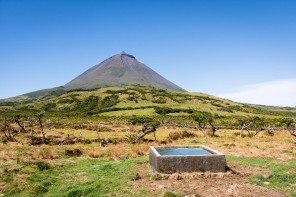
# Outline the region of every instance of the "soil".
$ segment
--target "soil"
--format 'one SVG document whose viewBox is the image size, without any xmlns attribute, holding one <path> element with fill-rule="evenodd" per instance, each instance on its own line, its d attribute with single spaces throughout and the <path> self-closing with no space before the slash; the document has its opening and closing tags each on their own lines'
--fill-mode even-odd
<svg viewBox="0 0 296 197">
<path fill-rule="evenodd" d="M 230 166 L 232 170 L 222 174 L 217 175 L 204 173 L 206 174 L 198 176 L 191 175 L 188 173 L 184 174 L 162 175 L 163 178 L 160 180 L 153 180 L 150 176 L 146 176 L 150 174 L 151 170 L 147 163 L 138 163 L 138 172 L 141 178 L 133 181 L 133 185 L 134 184 L 140 187 L 148 188 L 155 191 L 160 189 L 163 190 L 163 193 L 168 190 L 189 197 L 209 197 L 213 196 L 218 197 L 226 197 L 224 196 L 235 197 L 237 196 L 242 197 L 248 197 L 252 196 L 261 197 L 286 197 L 287 195 L 274 190 L 256 185 L 257 184 L 249 183 L 247 179 L 250 175 L 255 174 L 262 172 L 262 170 L 258 168 L 249 167 L 243 168 L 237 168 L 234 166 Z"/>
<path fill-rule="evenodd" d="M 0 193 L 4 188 L 5 190 L 5 188 L 7 184 L 4 182 L 0 181 Z M 0 195 L 1 197 L 1 193 Z"/>
</svg>

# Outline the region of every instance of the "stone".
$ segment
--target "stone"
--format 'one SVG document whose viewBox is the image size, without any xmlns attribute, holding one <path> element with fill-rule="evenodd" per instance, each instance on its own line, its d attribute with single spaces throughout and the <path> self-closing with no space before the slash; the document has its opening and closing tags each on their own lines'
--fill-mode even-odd
<svg viewBox="0 0 296 197">
<path fill-rule="evenodd" d="M 267 182 L 262 182 L 266 185 L 269 185 L 271 183 Z"/>
<path fill-rule="evenodd" d="M 217 173 L 217 178 L 223 178 L 225 175 L 225 173 Z"/>
<path fill-rule="evenodd" d="M 253 182 L 258 183 L 261 181 L 258 179 L 254 179 Z"/>
<path fill-rule="evenodd" d="M 167 186 L 159 185 L 158 188 L 162 189 L 167 188 Z"/>
<path fill-rule="evenodd" d="M 272 177 L 272 174 L 268 172 L 268 173 L 265 174 L 264 173 L 263 178 L 268 179 Z"/>
</svg>

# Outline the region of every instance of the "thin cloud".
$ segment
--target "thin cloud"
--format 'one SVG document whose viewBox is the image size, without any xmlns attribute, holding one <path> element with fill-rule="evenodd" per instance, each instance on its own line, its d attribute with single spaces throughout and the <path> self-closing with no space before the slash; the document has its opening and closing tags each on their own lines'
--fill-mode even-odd
<svg viewBox="0 0 296 197">
<path fill-rule="evenodd" d="M 218 97 L 229 99 L 233 101 L 244 103 L 257 104 L 277 106 L 283 106 L 296 107 L 296 79 L 283 79 L 285 80 L 280 80 L 262 83 L 249 85 L 243 87 L 236 92 L 217 95 Z"/>
</svg>

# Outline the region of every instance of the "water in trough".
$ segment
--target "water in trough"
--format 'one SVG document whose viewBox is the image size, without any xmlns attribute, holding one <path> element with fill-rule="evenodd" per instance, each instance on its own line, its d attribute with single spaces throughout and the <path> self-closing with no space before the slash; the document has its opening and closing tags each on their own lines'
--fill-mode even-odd
<svg viewBox="0 0 296 197">
<path fill-rule="evenodd" d="M 166 156 L 183 155 L 189 156 L 187 155 L 208 155 L 212 154 L 210 153 L 205 150 L 201 148 L 167 148 L 165 149 L 157 149 L 158 153 L 162 156 Z"/>
</svg>

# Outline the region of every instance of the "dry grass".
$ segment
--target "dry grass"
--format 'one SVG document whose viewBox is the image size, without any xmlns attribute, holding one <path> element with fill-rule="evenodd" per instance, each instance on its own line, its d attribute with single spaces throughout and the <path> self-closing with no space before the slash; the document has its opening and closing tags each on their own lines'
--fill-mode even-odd
<svg viewBox="0 0 296 197">
<path fill-rule="evenodd" d="M 149 153 L 149 147 L 159 145 L 159 143 L 158 143 L 153 142 L 153 143 L 133 144 L 122 143 L 120 144 L 110 145 L 106 147 L 83 147 L 82 150 L 83 155 L 90 157 L 95 158 L 101 157 L 105 159 L 109 159 L 118 160 L 130 158 L 136 158 L 140 156 L 147 156 Z"/>
<path fill-rule="evenodd" d="M 96 158 L 101 157 L 102 155 L 102 149 L 97 147 L 89 148 L 91 147 L 88 147 L 84 148 L 82 152 L 83 152 L 83 155 L 85 155 L 89 157 Z"/>
<path fill-rule="evenodd" d="M 17 157 L 17 152 L 13 150 L 0 150 L 0 159 L 2 160 L 6 160 Z"/>
<path fill-rule="evenodd" d="M 261 132 L 254 138 L 244 137 L 246 138 L 241 138 L 236 134 L 240 130 L 218 130 L 216 133 L 218 137 L 202 136 L 201 132 L 195 129 L 186 129 L 186 130 L 195 134 L 197 136 L 190 138 L 186 138 L 173 141 L 173 144 L 202 144 L 207 145 L 227 155 L 254 157 L 270 157 L 286 159 L 296 159 L 296 154 L 295 145 L 292 143 L 290 134 L 286 131 L 275 131 L 275 136 L 270 136 L 265 132 Z M 99 147 L 99 144 L 94 143 L 90 145 L 80 144 L 70 145 L 69 147 L 77 148 L 81 150 L 85 156 L 93 158 L 101 157 L 105 159 L 117 159 L 133 158 L 148 155 L 149 146 L 154 145 L 162 145 L 158 143 L 146 143 L 132 144 L 122 143 L 115 145 L 110 144 L 106 147 Z M 0 145 L 0 160 L 5 161 L 6 163 L 10 161 L 15 162 L 17 158 L 24 159 L 28 158 L 35 159 L 57 159 L 62 154 L 58 154 L 63 147 L 59 146 L 52 146 L 30 147 L 25 145 L 27 138 L 20 138 L 18 142 L 12 142 Z M 126 133 L 122 132 L 132 125 L 113 125 L 104 124 L 104 126 L 112 128 L 113 132 L 99 132 L 101 138 L 123 138 Z M 170 133 L 184 131 L 186 128 L 171 126 L 164 127 L 160 127 L 156 132 L 157 140 L 160 142 L 168 138 Z M 71 130 L 51 129 L 52 134 L 62 133 L 61 140 L 69 134 L 74 133 Z M 98 134 L 94 131 L 86 130 L 82 130 L 84 137 L 90 139 L 96 139 Z M 154 139 L 153 134 L 149 134 L 144 138 L 149 139 Z M 19 148 L 20 146 L 25 147 L 28 151 L 23 151 Z M 75 136 L 79 135 L 79 130 L 75 130 Z M 134 129 L 138 129 L 136 126 Z"/>
<path fill-rule="evenodd" d="M 36 149 L 32 151 L 31 151 L 29 155 L 30 155 L 32 159 L 58 159 L 59 157 L 55 150 L 53 149 Z"/>
</svg>

